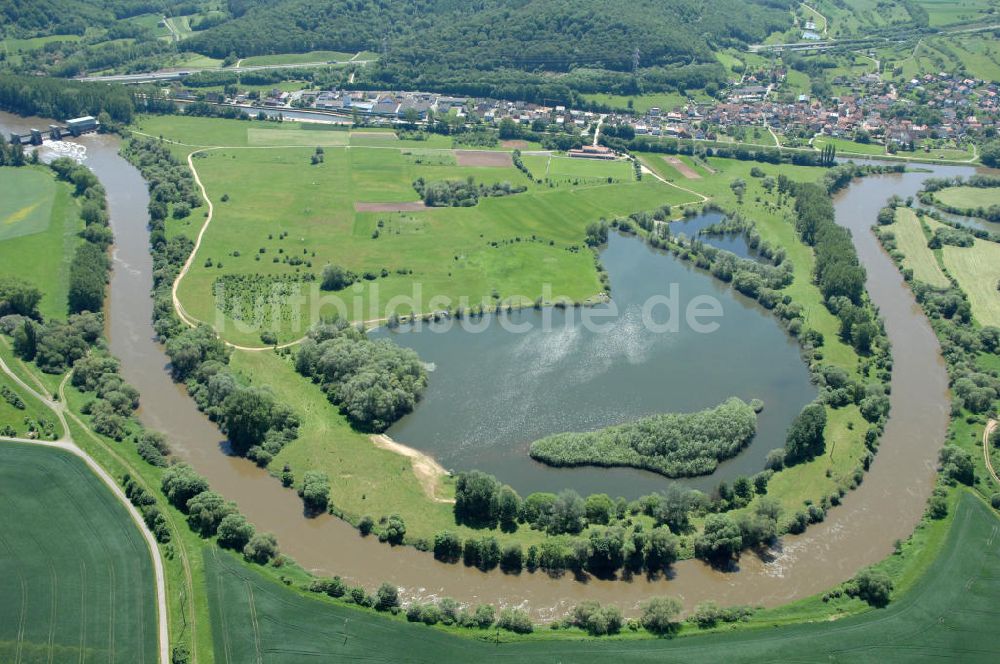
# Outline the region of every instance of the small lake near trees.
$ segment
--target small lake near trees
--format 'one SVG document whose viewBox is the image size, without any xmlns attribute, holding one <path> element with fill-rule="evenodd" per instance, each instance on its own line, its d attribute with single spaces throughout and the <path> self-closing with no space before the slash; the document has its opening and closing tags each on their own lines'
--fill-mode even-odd
<svg viewBox="0 0 1000 664">
<path fill-rule="evenodd" d="M 572 488 L 583 494 L 601 492 L 633 498 L 660 489 L 671 480 L 652 472 L 625 468 L 554 468 L 532 460 L 527 453 L 532 441 L 559 432 L 593 430 L 660 413 L 697 411 L 718 405 L 731 396 L 764 401 L 756 436 L 738 456 L 720 464 L 714 474 L 678 481 L 706 492 L 722 481 L 762 471 L 767 451 L 784 445 L 785 432 L 796 414 L 817 395 L 796 343 L 769 312 L 712 277 L 665 252 L 652 249 L 638 238 L 612 234 L 600 257 L 611 279 L 612 301 L 595 307 L 528 309 L 470 320 L 447 320 L 372 332 L 415 350 L 432 368 L 429 385 L 416 409 L 388 431 L 395 440 L 432 454 L 444 467 L 454 471 L 477 469 L 491 473 L 523 494 Z M 693 236 L 703 224 L 677 225 L 677 230 Z M 688 322 L 688 311 L 703 312 Z M 703 241 L 714 244 L 716 238 L 702 237 Z"/>
</svg>

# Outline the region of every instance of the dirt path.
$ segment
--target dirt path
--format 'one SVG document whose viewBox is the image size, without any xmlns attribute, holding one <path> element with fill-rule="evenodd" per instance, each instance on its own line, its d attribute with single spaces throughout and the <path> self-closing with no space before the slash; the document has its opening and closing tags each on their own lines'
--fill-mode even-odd
<svg viewBox="0 0 1000 664">
<path fill-rule="evenodd" d="M 998 424 L 997 420 L 991 420 L 987 424 L 983 436 L 983 449 L 985 464 L 994 481 L 998 484 L 1000 484 L 1000 478 L 994 468 L 992 462 L 989 447 L 989 440 L 990 436 Z"/>
<path fill-rule="evenodd" d="M 156 592 L 159 652 L 158 660 L 160 664 L 169 664 L 169 639 L 166 598 L 165 577 L 162 559 L 157 543 L 138 510 L 128 499 L 113 477 L 98 464 L 93 458 L 74 443 L 64 416 L 65 405 L 46 398 L 36 392 L 19 378 L 1 358 L 0 369 L 58 416 L 64 426 L 65 432 L 63 439 L 56 441 L 47 441 L 17 438 L 0 437 L 0 441 L 22 443 L 63 450 L 82 459 L 93 473 L 107 486 L 118 500 L 126 509 L 141 533 L 149 549 L 153 564 L 156 588 Z"/>
<path fill-rule="evenodd" d="M 675 156 L 663 156 L 664 161 L 674 168 L 686 179 L 702 179 L 702 176 L 690 166 L 684 162 L 679 158 Z"/>
<path fill-rule="evenodd" d="M 653 170 L 640 161 L 640 168 L 643 173 L 650 175 L 662 183 L 698 197 L 700 199 L 697 203 L 703 203 L 708 202 L 710 198 L 698 192 L 675 184 L 665 179 Z"/>
<path fill-rule="evenodd" d="M 448 475 L 448 471 L 443 468 L 433 457 L 410 447 L 401 444 L 384 434 L 370 435 L 371 441 L 379 448 L 390 451 L 410 459 L 414 474 L 423 488 L 427 496 L 435 502 L 453 504 L 455 500 L 438 497 L 437 493 L 441 478 Z"/>
</svg>

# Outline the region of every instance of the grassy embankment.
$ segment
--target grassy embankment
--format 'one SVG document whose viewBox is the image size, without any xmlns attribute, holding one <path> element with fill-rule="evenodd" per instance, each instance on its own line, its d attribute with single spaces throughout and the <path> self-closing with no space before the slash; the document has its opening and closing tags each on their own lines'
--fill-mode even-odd
<svg viewBox="0 0 1000 664">
<path fill-rule="evenodd" d="M 126 511 L 81 460 L 63 451 L 5 442 L 0 445 L 0 493 L 4 506 L 0 513 L 0 548 L 0 593 L 7 599 L 0 604 L 0 660 L 12 662 L 101 660 L 115 662 L 155 661 L 157 649 L 156 610 L 152 565 L 145 543 Z"/>
<path fill-rule="evenodd" d="M 38 310 L 45 318 L 64 318 L 66 314 L 69 272 L 69 258 L 80 240 L 77 234 L 84 226 L 79 217 L 79 206 L 73 198 L 68 184 L 57 182 L 53 173 L 44 167 L 0 168 L 0 268 L 2 272 L 29 281 L 44 294 Z"/>
</svg>

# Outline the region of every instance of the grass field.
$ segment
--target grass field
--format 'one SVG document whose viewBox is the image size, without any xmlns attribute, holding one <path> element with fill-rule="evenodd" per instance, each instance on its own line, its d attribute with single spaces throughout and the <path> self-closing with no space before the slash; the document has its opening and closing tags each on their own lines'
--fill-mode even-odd
<svg viewBox="0 0 1000 664">
<path fill-rule="evenodd" d="M 279 144 L 284 145 L 291 145 L 307 147 L 312 146 L 322 147 L 343 146 L 347 144 L 349 137 L 347 131 L 313 131 L 302 129 L 287 130 L 267 128 L 249 127 L 247 131 L 247 141 L 250 146 L 262 146 Z"/>
<path fill-rule="evenodd" d="M 690 98 L 700 101 L 708 101 L 709 97 L 700 91 L 692 91 L 689 96 L 674 92 L 670 93 L 660 93 L 641 95 L 588 94 L 582 95 L 587 102 L 605 105 L 617 109 L 632 109 L 641 114 L 645 113 L 651 108 L 656 107 L 665 113 L 688 104 Z M 628 106 L 631 101 L 632 106 Z"/>
<path fill-rule="evenodd" d="M 845 139 L 824 136 L 816 138 L 813 142 L 814 147 L 821 150 L 827 145 L 831 144 L 835 146 L 838 153 L 853 154 L 876 155 L 884 155 L 886 151 L 884 145 L 874 143 L 864 144 Z"/>
<path fill-rule="evenodd" d="M 18 276 L 34 284 L 44 294 L 39 309 L 44 317 L 63 318 L 67 315 L 67 303 L 69 260 L 63 256 L 71 256 L 73 249 L 80 241 L 76 233 L 83 228 L 78 215 L 78 205 L 73 199 L 68 185 L 56 181 L 52 173 L 41 167 L 23 167 L 19 168 L 0 168 L 0 273 Z"/>
<path fill-rule="evenodd" d="M 1000 205 L 1000 188 L 987 188 L 964 186 L 951 187 L 934 192 L 934 198 L 947 205 L 961 209 L 974 208 L 986 208 L 996 205 Z"/>
<path fill-rule="evenodd" d="M 496 643 L 494 632 L 481 633 L 478 639 L 469 639 L 307 597 L 267 579 L 215 550 L 205 552 L 218 664 L 254 661 L 263 654 L 273 664 L 304 661 L 335 662 L 362 659 L 367 661 L 448 662 L 487 661 L 522 662 L 743 662 L 792 661 L 909 662 L 948 658 L 966 662 L 993 662 L 996 644 L 992 627 L 999 617 L 1000 581 L 994 573 L 1000 563 L 1000 551 L 994 543 L 1000 524 L 989 508 L 966 492 L 957 507 L 954 523 L 940 554 L 906 594 L 895 599 L 889 607 L 841 619 L 763 629 L 772 612 L 761 612 L 746 629 L 671 639 L 649 639 L 641 632 L 600 640 L 574 640 L 572 635 L 546 631 L 511 643 Z"/>
<path fill-rule="evenodd" d="M 1000 244 L 984 240 L 977 239 L 971 249 L 945 245 L 942 250 L 945 265 L 969 299 L 975 319 L 982 325 L 1000 326 L 1000 263 Z"/>
<path fill-rule="evenodd" d="M 339 264 L 360 274 L 366 271 L 386 275 L 340 295 L 347 308 L 340 313 L 358 321 L 385 318 L 394 298 L 413 298 L 394 307 L 397 312 L 429 311 L 433 295 L 449 299 L 455 307 L 464 296 L 473 305 L 497 294 L 514 302 L 534 301 L 544 283 L 552 284 L 552 292 L 581 302 L 601 291 L 591 254 L 581 249 L 586 223 L 670 204 L 693 202 L 696 197 L 652 180 L 635 182 L 631 165 L 625 162 L 589 162 L 553 157 L 550 182 L 537 185 L 512 166 L 500 167 L 455 166 L 450 160 L 418 160 L 402 152 L 417 148 L 431 155 L 429 141 L 401 141 L 388 132 L 359 131 L 350 133 L 351 150 L 328 147 L 323 164 L 309 165 L 312 147 L 262 150 L 212 150 L 194 162 L 215 205 L 215 215 L 180 293 L 188 313 L 204 321 L 218 320 L 213 285 L 224 274 L 273 275 L 302 283 L 308 306 L 322 301 L 304 275 L 319 275 L 326 263 Z M 162 133 L 192 145 L 202 140 L 246 146 L 248 142 L 315 145 L 328 137 L 342 143 L 348 133 L 233 121 L 205 121 L 178 117 L 176 125 L 144 120 L 143 131 L 156 135 Z M 474 208 L 435 208 L 417 212 L 396 213 L 354 212 L 354 203 L 404 203 L 419 200 L 412 183 L 418 176 L 430 181 L 469 178 L 485 184 L 508 182 L 529 187 L 527 193 L 483 199 Z M 298 314 L 288 309 L 263 321 L 268 327 L 276 323 L 281 340 L 300 338 L 316 315 L 305 304 Z M 246 315 L 232 317 L 222 331 L 227 340 L 259 344 L 260 325 L 233 325 L 250 321 Z M 202 220 L 197 216 L 168 224 L 168 233 L 196 233 Z M 422 292 L 414 293 L 413 283 L 418 282 Z"/>
<path fill-rule="evenodd" d="M 897 210 L 895 223 L 890 228 L 895 235 L 898 248 L 905 256 L 904 263 L 906 267 L 912 269 L 914 278 L 920 281 L 939 288 L 947 288 L 951 283 L 942 270 L 933 251 L 927 246 L 927 240 L 919 220 L 911 208 L 900 207 Z"/>
<path fill-rule="evenodd" d="M 323 62 L 345 62 L 351 60 L 356 54 L 325 50 L 302 53 L 253 56 L 242 60 L 241 66 L 281 65 Z"/>
<path fill-rule="evenodd" d="M 64 452 L 25 445 L 2 443 L 0 447 L 0 581 L 0 659 L 5 662 L 112 662 L 153 664 L 156 660 L 157 633 L 152 565 L 146 544 L 125 510 L 79 459 Z"/>
</svg>

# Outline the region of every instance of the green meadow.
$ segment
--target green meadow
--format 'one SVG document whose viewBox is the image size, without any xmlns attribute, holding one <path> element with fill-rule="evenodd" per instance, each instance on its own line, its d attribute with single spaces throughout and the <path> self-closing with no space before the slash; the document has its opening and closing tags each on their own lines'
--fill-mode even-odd
<svg viewBox="0 0 1000 664">
<path fill-rule="evenodd" d="M 959 282 L 959 286 L 967 294 L 975 320 L 983 326 L 1000 326 L 1000 289 L 1000 244 L 986 240 L 976 239 L 973 247 L 967 248 L 945 245 L 942 250 L 944 262 L 950 274 Z"/>
<path fill-rule="evenodd" d="M 941 268 L 933 251 L 928 246 L 928 241 L 920 221 L 912 209 L 901 207 L 897 209 L 895 222 L 890 228 L 895 235 L 898 249 L 903 253 L 905 266 L 913 271 L 913 276 L 917 280 L 939 288 L 946 288 L 950 286 L 950 281 Z"/>
<path fill-rule="evenodd" d="M 79 210 L 68 185 L 56 181 L 54 176 L 48 169 L 40 167 L 0 168 L 0 273 L 19 277 L 33 283 L 44 295 L 38 309 L 46 318 L 65 318 L 67 311 L 69 260 L 64 260 L 80 241 L 77 235 L 83 225 L 78 215 Z"/>
<path fill-rule="evenodd" d="M 345 62 L 351 60 L 356 54 L 322 50 L 303 53 L 268 55 L 255 56 L 244 58 L 241 62 L 241 66 L 256 66 L 279 65 L 326 62 Z"/>
<path fill-rule="evenodd" d="M 885 563 L 900 589 L 887 609 L 872 609 L 831 622 L 819 615 L 813 622 L 783 624 L 785 609 L 762 611 L 744 628 L 719 630 L 704 635 L 685 625 L 679 638 L 652 639 L 641 630 L 616 637 L 586 640 L 579 631 L 559 632 L 544 630 L 526 638 L 490 631 L 461 636 L 323 600 L 282 585 L 214 550 L 205 551 L 216 661 L 221 664 L 263 660 L 275 664 L 308 661 L 432 662 L 436 664 L 475 661 L 532 662 L 737 662 L 800 661 L 901 662 L 930 661 L 943 657 L 964 662 L 991 662 L 997 649 L 992 627 L 1000 616 L 1000 581 L 994 573 L 1000 563 L 1000 550 L 993 544 L 999 525 L 995 514 L 972 494 L 964 492 L 954 504 L 955 516 L 946 540 L 934 543 L 941 551 L 934 560 L 922 555 L 908 565 L 896 565 L 904 556 L 890 557 Z M 823 607 L 818 599 L 806 601 Z"/>
<path fill-rule="evenodd" d="M 302 337 L 311 321 L 334 310 L 355 320 L 380 320 L 391 314 L 423 313 L 459 305 L 463 298 L 471 305 L 497 300 L 515 305 L 533 301 L 549 283 L 554 295 L 582 302 L 601 292 L 592 254 L 582 245 L 588 222 L 696 200 L 694 196 L 651 179 L 636 182 L 630 162 L 592 162 L 555 156 L 545 162 L 551 177 L 539 184 L 512 166 L 458 166 L 450 149 L 437 150 L 425 141 L 401 141 L 391 133 L 366 130 L 348 132 L 285 128 L 284 124 L 178 118 L 146 119 L 139 125 L 146 134 L 167 136 L 188 145 L 228 143 L 239 149 L 214 149 L 201 152 L 192 160 L 214 204 L 214 216 L 179 294 L 189 315 L 214 324 L 224 312 L 223 336 L 233 342 L 258 344 L 261 327 L 277 329 L 280 341 Z M 420 176 L 428 181 L 473 179 L 484 185 L 507 182 L 528 190 L 504 197 L 483 198 L 472 208 L 393 209 L 420 201 L 412 182 Z M 223 302 L 220 311 L 215 296 L 236 275 L 267 285 L 258 293 L 269 309 L 261 319 Z M 316 280 L 329 263 L 372 277 L 334 296 L 318 292 Z M 299 308 L 273 311 L 267 290 L 279 278 L 306 298 Z M 188 219 L 168 222 L 168 233 L 196 235 L 204 219 L 202 207 Z M 252 143 L 319 146 L 327 138 L 322 164 L 310 164 L 315 147 L 251 149 Z M 356 204 L 378 204 L 383 211 L 356 208 Z M 180 156 L 192 151 L 190 147 L 174 146 Z M 544 177 L 532 161 L 533 177 Z M 336 146 L 349 139 L 350 150 Z"/>
<path fill-rule="evenodd" d="M 838 153 L 872 155 L 885 155 L 886 150 L 884 145 L 876 143 L 870 143 L 866 144 L 839 138 L 825 136 L 817 137 L 813 142 L 813 146 L 817 149 L 822 149 L 827 145 L 832 145 L 837 149 Z"/>
<path fill-rule="evenodd" d="M 1000 205 L 1000 188 L 988 188 L 964 186 L 946 188 L 935 192 L 933 197 L 946 205 L 962 209 L 975 208 L 987 208 L 991 206 Z"/>
<path fill-rule="evenodd" d="M 124 508 L 80 459 L 62 451 L 12 443 L 1 443 L 0 454 L 0 586 L 0 662 L 72 662 L 153 663 L 157 661 L 156 611 L 152 565 L 147 545 Z"/>
</svg>

